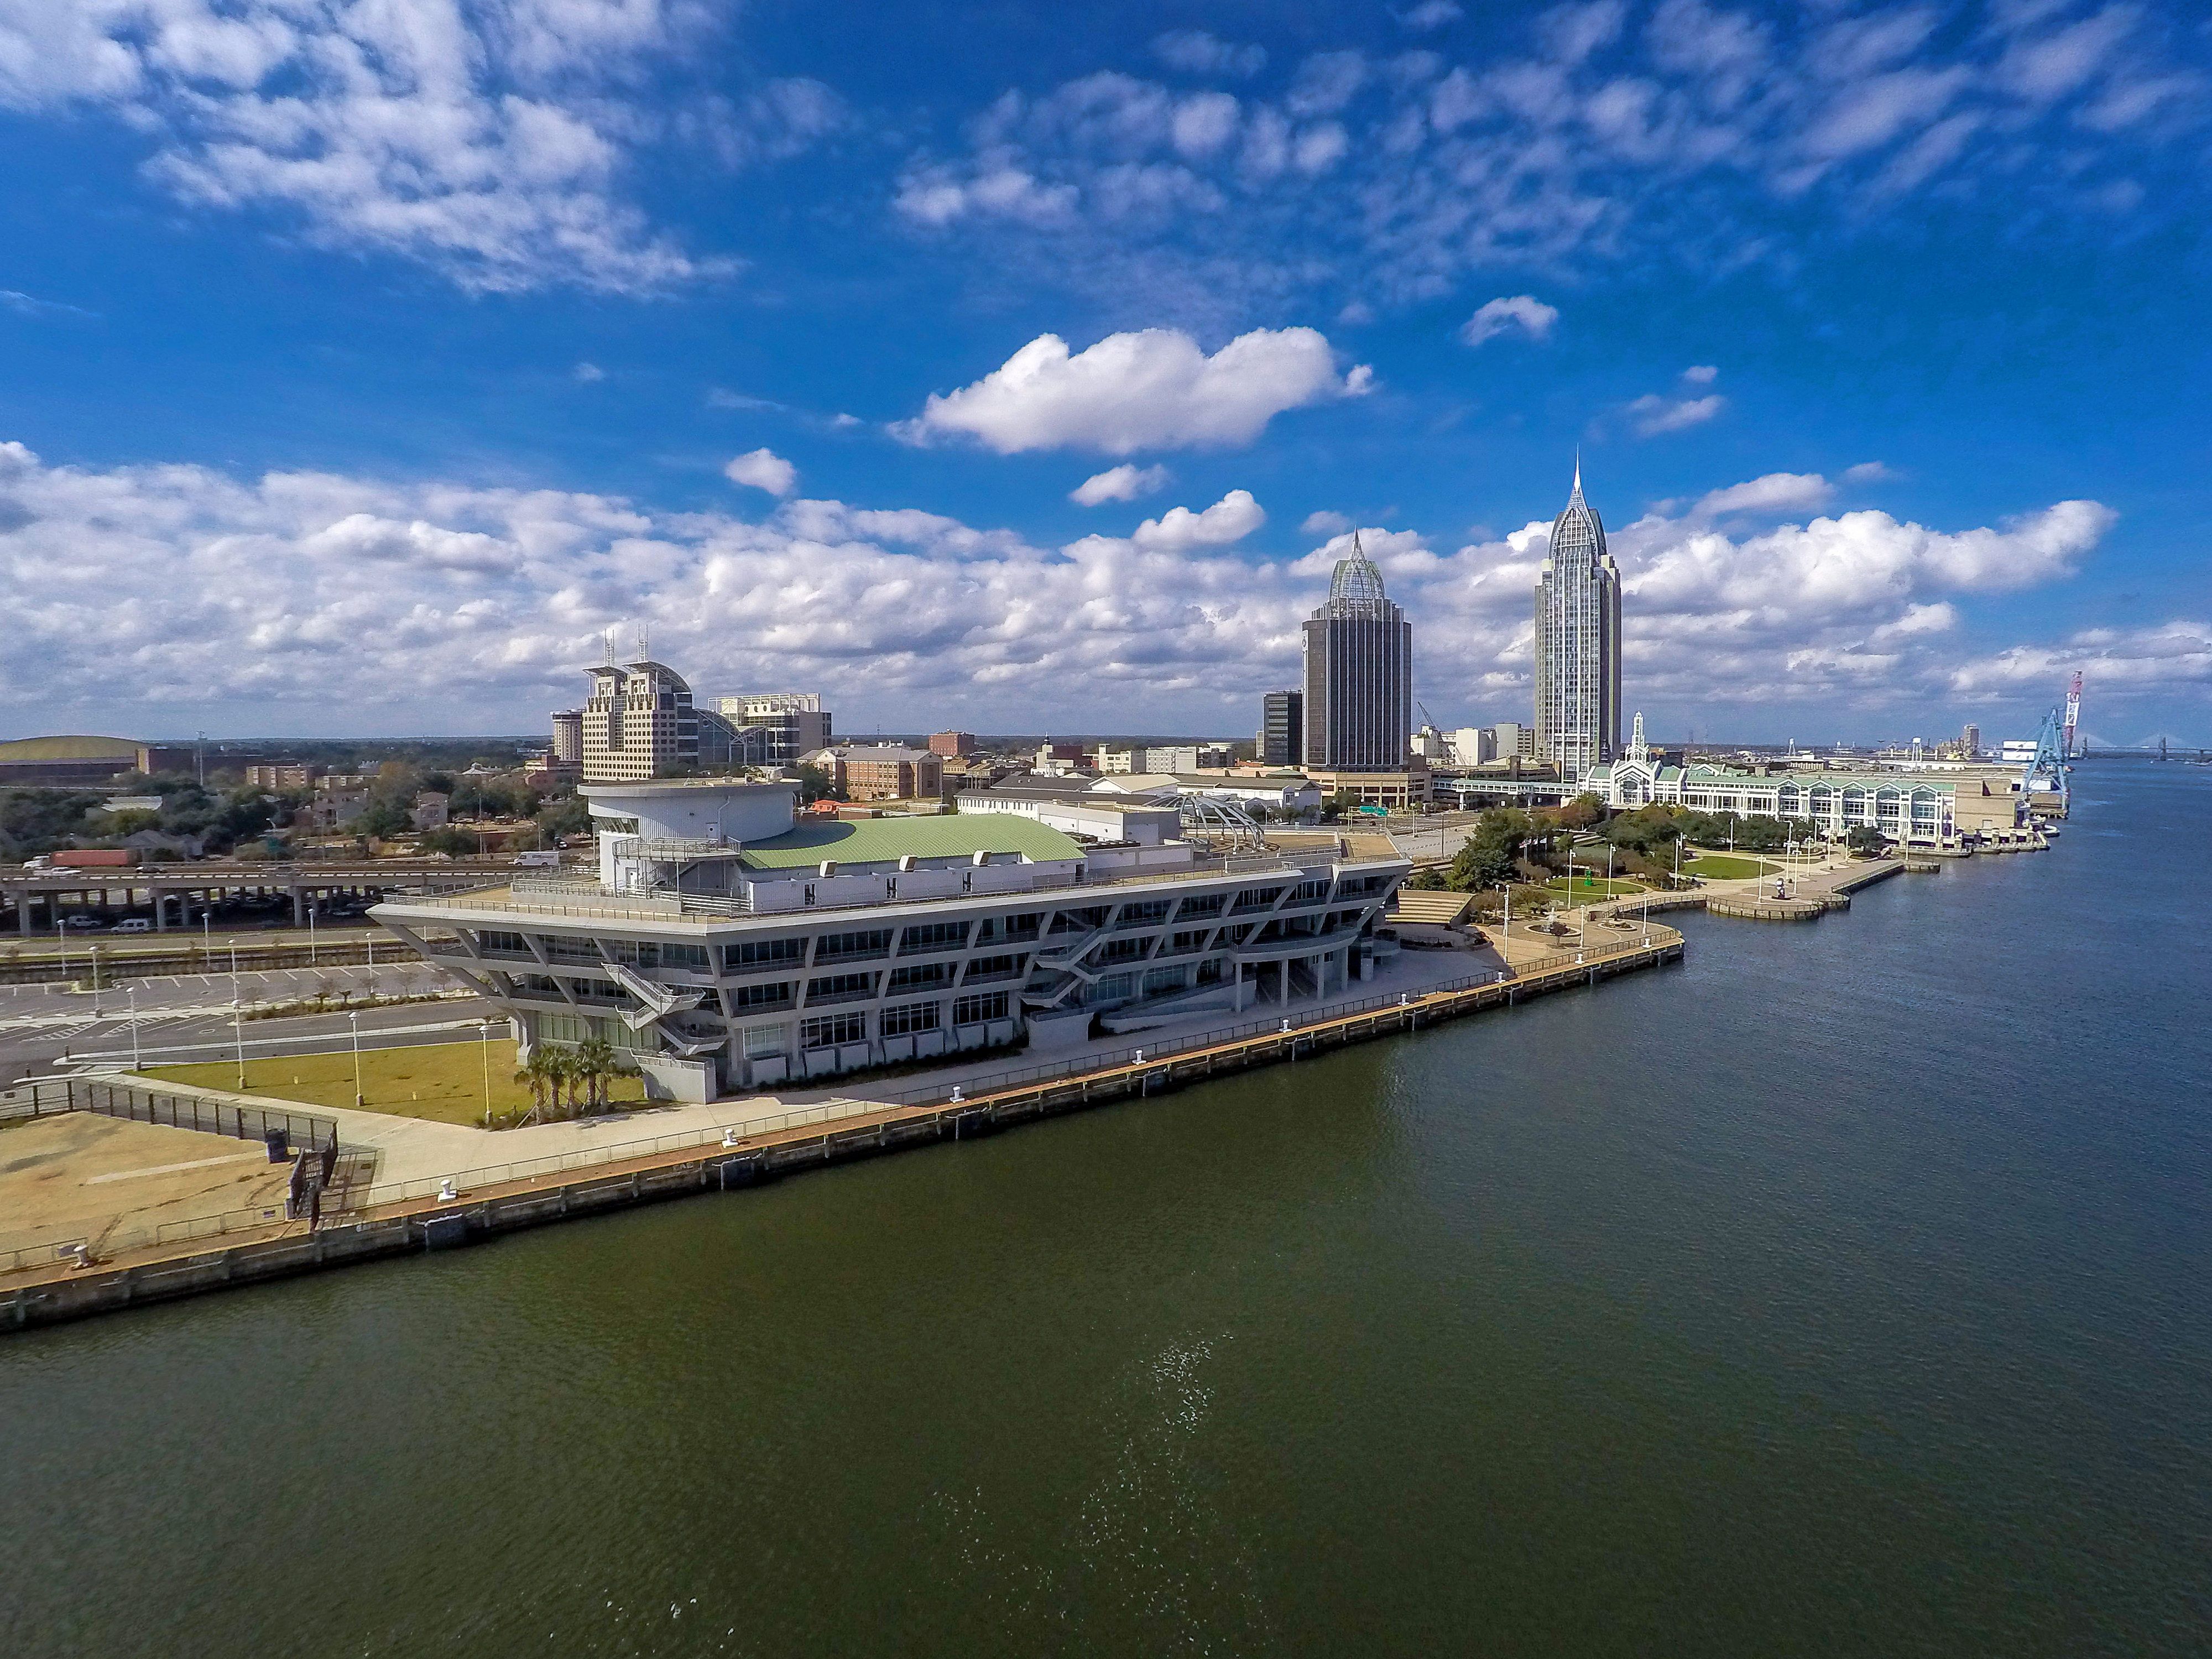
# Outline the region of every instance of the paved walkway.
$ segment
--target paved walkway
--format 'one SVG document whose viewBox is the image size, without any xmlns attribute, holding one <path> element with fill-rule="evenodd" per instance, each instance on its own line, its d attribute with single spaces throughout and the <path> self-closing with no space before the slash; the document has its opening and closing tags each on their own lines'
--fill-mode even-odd
<svg viewBox="0 0 2212 1659">
<path fill-rule="evenodd" d="M 1573 916 L 1576 932 L 1562 938 L 1543 934 L 1517 917 L 1509 933 L 1494 923 L 1483 925 L 1484 942 L 1476 945 L 1466 933 L 1413 923 L 1398 927 L 1405 948 L 1377 967 L 1374 976 L 1328 996 L 1202 1012 L 1143 1031 L 1112 1035 L 1064 1049 L 989 1056 L 852 1087 L 851 1096 L 831 1090 L 790 1090 L 696 1105 L 670 1104 L 612 1118 L 563 1121 L 497 1132 L 343 1108 L 307 1106 L 299 1109 L 337 1121 L 342 1145 L 376 1153 L 375 1184 L 380 1187 L 665 1138 L 715 1139 L 723 1132 L 758 1133 L 796 1120 L 819 1120 L 879 1109 L 879 1102 L 859 1097 L 958 1085 L 963 1088 L 1030 1066 L 1077 1062 L 1264 1019 L 1304 1017 L 1333 1006 L 1370 998 L 1418 994 L 1457 979 L 1557 965 L 1584 945 L 1581 916 Z M 161 1091 L 251 1105 L 268 1105 L 270 1097 L 161 1083 Z M 1586 936 L 1590 949 L 1617 946 L 1630 940 L 1629 933 L 1591 925 Z"/>
</svg>

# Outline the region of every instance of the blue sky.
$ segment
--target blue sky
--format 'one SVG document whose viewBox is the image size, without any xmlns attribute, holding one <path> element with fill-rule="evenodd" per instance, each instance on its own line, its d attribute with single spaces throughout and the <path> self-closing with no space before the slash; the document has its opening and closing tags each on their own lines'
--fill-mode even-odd
<svg viewBox="0 0 2212 1659">
<path fill-rule="evenodd" d="M 836 8 L 653 0 L 0 0 L 0 564 L 14 592 L 0 732 L 361 733 L 531 729 L 575 693 L 608 629 L 684 668 L 701 692 L 822 689 L 846 727 L 1249 732 L 1261 691 L 1295 677 L 1297 626 L 1356 526 L 1416 622 L 1417 694 L 1445 724 L 1527 717 L 1528 588 L 1577 452 L 1626 574 L 1629 699 L 1659 734 L 1812 741 L 2027 730 L 2080 667 L 2097 737 L 2212 741 L 2205 280 L 2212 27 L 2197 9 L 2132 3 L 1396 5 Z"/>
</svg>

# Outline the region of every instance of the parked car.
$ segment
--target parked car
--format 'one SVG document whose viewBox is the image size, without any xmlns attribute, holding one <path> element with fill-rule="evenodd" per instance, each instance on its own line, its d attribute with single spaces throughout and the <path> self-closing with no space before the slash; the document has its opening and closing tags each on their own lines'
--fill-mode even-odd
<svg viewBox="0 0 2212 1659">
<path fill-rule="evenodd" d="M 143 933 L 154 932 L 154 924 L 150 919 L 143 917 L 131 917 L 118 922 L 113 930 L 118 933 Z"/>
<path fill-rule="evenodd" d="M 96 917 L 86 913 L 76 913 L 64 918 L 62 925 L 64 928 L 76 931 L 92 930 L 99 927 L 102 925 Z"/>
</svg>

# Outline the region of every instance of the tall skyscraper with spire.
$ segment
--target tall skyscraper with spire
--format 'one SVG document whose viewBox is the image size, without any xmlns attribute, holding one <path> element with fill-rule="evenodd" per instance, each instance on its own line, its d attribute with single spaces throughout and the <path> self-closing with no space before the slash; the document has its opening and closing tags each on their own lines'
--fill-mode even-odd
<svg viewBox="0 0 2212 1659">
<path fill-rule="evenodd" d="M 1534 591 L 1535 686 L 1534 716 L 1536 756 L 1559 767 L 1563 780 L 1572 781 L 1595 765 L 1614 759 L 1620 749 L 1621 687 L 1620 577 L 1599 515 L 1584 500 L 1577 456 L 1571 498 L 1553 527 L 1540 580 Z"/>
<path fill-rule="evenodd" d="M 1411 628 L 1399 606 L 1387 599 L 1380 570 L 1364 554 L 1355 531 L 1352 551 L 1334 567 L 1329 599 L 1304 625 L 1303 758 L 1305 765 L 1325 771 L 1405 772 L 1412 728 Z"/>
</svg>

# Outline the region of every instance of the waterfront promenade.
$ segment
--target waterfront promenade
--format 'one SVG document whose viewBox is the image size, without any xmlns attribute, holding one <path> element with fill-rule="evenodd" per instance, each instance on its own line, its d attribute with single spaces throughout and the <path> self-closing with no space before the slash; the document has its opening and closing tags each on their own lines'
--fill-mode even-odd
<svg viewBox="0 0 2212 1659">
<path fill-rule="evenodd" d="M 351 1152 L 358 1137 L 374 1136 L 374 1176 L 318 1230 L 303 1221 L 244 1214 L 238 1231 L 163 1238 L 115 1232 L 93 1264 L 64 1259 L 63 1249 L 19 1249 L 0 1281 L 0 1329 L 384 1254 L 720 1185 L 746 1184 L 767 1174 L 994 1129 L 1011 1122 L 1168 1088 L 1401 1032 L 1680 958 L 1681 936 L 1657 925 L 1565 951 L 1550 939 L 1516 942 L 1517 968 L 1469 965 L 1486 948 L 1415 954 L 1402 981 L 1361 1001 L 1293 1007 L 1224 1033 L 1146 1033 L 1147 1047 L 1070 1058 L 1043 1077 L 976 1075 L 975 1092 L 934 1078 L 931 1092 L 951 1097 L 913 1105 L 852 1095 L 807 1104 L 775 1097 L 495 1133 L 319 1107 Z M 161 1092 L 212 1104 L 267 1102 L 218 1091 L 161 1089 Z"/>
<path fill-rule="evenodd" d="M 1080 1104 L 1255 1065 L 1294 1060 L 1300 1052 L 1382 1035 L 1679 957 L 1681 937 L 1651 914 L 1724 902 L 1734 915 L 1778 902 L 1811 912 L 1848 905 L 1850 890 L 1899 872 L 1900 860 L 1835 860 L 1791 870 L 1788 900 L 1773 900 L 1774 876 L 1709 884 L 1694 892 L 1598 899 L 1538 919 L 1456 928 L 1401 922 L 1401 949 L 1381 961 L 1360 998 L 1263 1006 L 1233 1021 L 1217 1010 L 1132 1035 L 1103 1036 L 1037 1063 L 1006 1054 L 848 1083 L 836 1091 L 793 1091 L 496 1130 L 339 1108 L 311 1109 L 333 1123 L 353 1176 L 325 1222 L 362 1226 L 499 1201 L 531 1223 L 548 1218 L 533 1202 L 555 1195 L 564 1216 L 582 1192 L 599 1202 L 637 1200 L 666 1188 L 727 1179 L 717 1171 L 746 1158 L 827 1160 L 961 1132 L 961 1125 Z M 139 1273 L 208 1255 L 210 1245 L 234 1262 L 236 1251 L 307 1235 L 307 1224 L 249 1206 L 203 1222 L 119 1212 L 76 1241 L 109 1271 Z M 30 1204 L 0 1244 L 0 1273 L 19 1288 L 70 1280 L 88 1272 L 59 1234 L 88 1212 L 82 1192 L 49 1214 Z M 268 1106 L 268 1097 L 109 1073 L 112 1081 L 210 1109 Z"/>
</svg>

